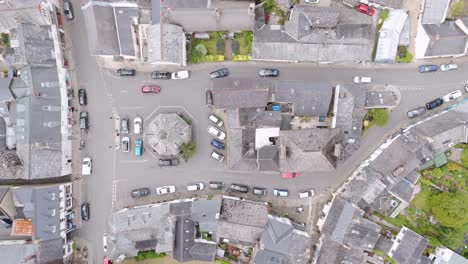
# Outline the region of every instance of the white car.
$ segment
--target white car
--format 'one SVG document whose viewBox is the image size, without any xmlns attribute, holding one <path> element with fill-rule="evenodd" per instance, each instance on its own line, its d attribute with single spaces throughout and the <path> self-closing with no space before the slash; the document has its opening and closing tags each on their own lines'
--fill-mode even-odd
<svg viewBox="0 0 468 264">
<path fill-rule="evenodd" d="M 129 137 L 123 137 L 122 140 L 122 151 L 125 152 L 129 152 L 130 148 L 130 141 Z"/>
<path fill-rule="evenodd" d="M 288 190 L 280 189 L 274 189 L 274 193 L 273 191 L 274 196 L 287 197 L 289 195 Z"/>
<path fill-rule="evenodd" d="M 451 63 L 447 64 L 444 64 L 440 66 L 440 70 L 443 71 L 447 71 L 456 70 L 458 68 L 457 64 Z"/>
<path fill-rule="evenodd" d="M 224 123 L 223 120 L 222 120 L 218 117 L 214 115 L 210 115 L 209 118 L 209 120 L 218 126 L 218 127 L 222 127 Z"/>
<path fill-rule="evenodd" d="M 315 195 L 315 191 L 312 189 L 307 191 L 301 192 L 299 194 L 299 198 L 306 198 L 311 197 Z"/>
<path fill-rule="evenodd" d="M 183 71 L 173 72 L 171 75 L 171 79 L 175 80 L 182 79 L 188 79 L 189 77 L 189 71 L 185 71 L 187 70 Z"/>
<path fill-rule="evenodd" d="M 218 161 L 219 162 L 223 162 L 224 160 L 224 156 L 223 154 L 213 150 L 211 153 L 211 157 Z"/>
<path fill-rule="evenodd" d="M 92 162 L 90 157 L 85 157 L 82 162 L 82 175 L 90 175 L 92 172 Z"/>
<path fill-rule="evenodd" d="M 175 186 L 164 186 L 156 188 L 156 193 L 159 195 L 173 193 L 175 192 Z"/>
<path fill-rule="evenodd" d="M 106 232 L 103 236 L 103 248 L 104 252 L 107 252 L 107 236 Z"/>
<path fill-rule="evenodd" d="M 204 188 L 204 184 L 202 183 L 194 183 L 196 184 L 189 185 L 188 184 L 187 189 L 188 191 L 192 191 L 203 190 Z"/>
<path fill-rule="evenodd" d="M 314 4 L 318 4 L 320 0 L 305 0 L 305 3 Z"/>
<path fill-rule="evenodd" d="M 133 121 L 134 127 L 134 133 L 137 134 L 141 134 L 142 132 L 142 119 L 140 117 L 136 117 L 136 119 L 135 117 Z"/>
<path fill-rule="evenodd" d="M 371 83 L 371 77 L 356 76 L 355 78 L 354 76 L 354 83 Z"/>
<path fill-rule="evenodd" d="M 226 136 L 226 134 L 224 132 L 213 126 L 209 126 L 208 131 L 210 134 L 214 136 L 220 140 L 224 140 Z"/>
<path fill-rule="evenodd" d="M 449 102 L 457 98 L 462 96 L 462 92 L 459 90 L 455 90 L 457 91 L 454 91 L 444 96 L 443 97 L 444 102 Z"/>
</svg>

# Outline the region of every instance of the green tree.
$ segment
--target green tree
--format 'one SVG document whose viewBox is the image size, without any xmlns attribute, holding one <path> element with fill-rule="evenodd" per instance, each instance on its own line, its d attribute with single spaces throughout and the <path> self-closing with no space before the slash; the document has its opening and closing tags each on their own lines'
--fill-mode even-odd
<svg viewBox="0 0 468 264">
<path fill-rule="evenodd" d="M 434 177 L 439 178 L 443 176 L 444 174 L 444 173 L 441 168 L 433 168 L 435 169 L 431 170 L 431 173 Z"/>
<path fill-rule="evenodd" d="M 455 18 L 463 15 L 464 5 L 464 1 L 462 0 L 460 0 L 456 3 L 452 4 L 450 10 L 451 16 Z"/>
<path fill-rule="evenodd" d="M 435 195 L 430 198 L 431 211 L 433 215 L 436 219 L 442 226 L 458 228 L 468 223 L 468 192 L 464 191 L 459 191 L 455 193 L 443 193 Z"/>
<path fill-rule="evenodd" d="M 187 144 L 184 144 L 181 146 L 179 148 L 182 153 L 184 159 L 187 160 L 192 157 L 195 152 L 196 148 L 196 144 L 195 142 L 191 142 Z"/>
</svg>

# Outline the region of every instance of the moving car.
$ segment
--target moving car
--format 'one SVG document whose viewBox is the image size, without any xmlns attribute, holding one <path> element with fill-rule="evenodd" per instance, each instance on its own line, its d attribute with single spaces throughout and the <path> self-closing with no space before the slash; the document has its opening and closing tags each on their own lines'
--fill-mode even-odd
<svg viewBox="0 0 468 264">
<path fill-rule="evenodd" d="M 211 157 L 218 161 L 219 162 L 223 162 L 224 160 L 224 156 L 223 154 L 213 150 L 211 153 Z"/>
<path fill-rule="evenodd" d="M 122 151 L 125 152 L 129 152 L 130 148 L 130 141 L 129 137 L 122 137 Z"/>
<path fill-rule="evenodd" d="M 87 105 L 87 94 L 85 89 L 79 89 L 78 92 L 79 104 L 82 105 Z"/>
<path fill-rule="evenodd" d="M 224 123 L 223 120 L 222 120 L 218 117 L 212 114 L 212 115 L 209 116 L 209 120 L 215 124 L 219 127 L 222 127 Z"/>
<path fill-rule="evenodd" d="M 82 175 L 90 175 L 92 172 L 92 162 L 90 157 L 85 157 L 82 162 Z"/>
<path fill-rule="evenodd" d="M 226 68 L 221 68 L 223 69 L 219 69 L 210 73 L 210 78 L 212 79 L 216 78 L 220 78 L 225 77 L 229 75 L 229 70 Z"/>
<path fill-rule="evenodd" d="M 149 188 L 138 188 L 140 189 L 135 189 L 131 191 L 131 197 L 136 198 L 144 197 L 149 195 L 151 193 Z"/>
<path fill-rule="evenodd" d="M 460 90 L 456 90 L 456 91 L 451 92 L 448 94 L 442 97 L 444 101 L 445 102 L 449 102 L 453 100 L 462 96 L 462 92 Z"/>
<path fill-rule="evenodd" d="M 299 194 L 299 198 L 306 198 L 311 197 L 315 195 L 315 191 L 312 189 L 307 191 L 301 192 Z"/>
<path fill-rule="evenodd" d="M 435 72 L 438 70 L 438 66 L 436 65 L 420 65 L 418 68 L 418 69 L 420 73 Z"/>
<path fill-rule="evenodd" d="M 123 69 L 118 69 L 116 72 L 117 75 L 120 76 L 135 76 L 136 74 L 136 70 L 132 69 L 128 69 L 122 68 Z"/>
<path fill-rule="evenodd" d="M 211 142 L 211 145 L 216 148 L 220 150 L 224 150 L 225 146 L 223 143 L 215 139 L 214 138 Z"/>
<path fill-rule="evenodd" d="M 420 107 L 413 109 L 407 112 L 407 116 L 410 118 L 414 118 L 422 115 L 426 112 L 426 108 L 424 107 Z"/>
<path fill-rule="evenodd" d="M 274 193 L 273 191 L 274 196 L 287 197 L 289 195 L 288 190 L 280 189 L 274 189 Z"/>
<path fill-rule="evenodd" d="M 354 76 L 354 83 L 371 83 L 371 77 L 356 76 L 355 78 Z"/>
<path fill-rule="evenodd" d="M 443 64 L 440 66 L 440 70 L 443 71 L 448 71 L 457 70 L 458 67 L 457 64 L 451 63 L 447 63 L 449 64 Z"/>
<path fill-rule="evenodd" d="M 177 166 L 179 164 L 179 160 L 176 158 L 168 158 L 166 159 L 159 159 L 159 165 L 160 167 L 171 166 Z"/>
<path fill-rule="evenodd" d="M 265 195 L 267 194 L 267 190 L 266 188 L 258 187 L 253 187 L 253 194 L 258 195 Z"/>
<path fill-rule="evenodd" d="M 442 98 L 438 98 L 426 104 L 426 109 L 429 110 L 433 109 L 443 104 L 443 102 L 444 102 Z"/>
<path fill-rule="evenodd" d="M 133 126 L 135 135 L 136 134 L 141 134 L 142 132 L 142 119 L 139 117 L 135 117 L 133 121 Z"/>
<path fill-rule="evenodd" d="M 248 186 L 240 184 L 231 184 L 230 189 L 231 191 L 243 193 L 248 193 Z"/>
<path fill-rule="evenodd" d="M 103 248 L 104 252 L 107 252 L 107 235 L 108 234 L 104 233 L 103 238 Z"/>
<path fill-rule="evenodd" d="M 175 192 L 175 186 L 161 186 L 163 187 L 159 187 L 156 189 L 156 193 L 159 195 L 173 193 Z"/>
<path fill-rule="evenodd" d="M 212 105 L 213 103 L 212 92 L 211 90 L 207 90 L 206 93 L 206 104 L 208 105 Z"/>
<path fill-rule="evenodd" d="M 299 176 L 299 174 L 295 172 L 285 172 L 281 173 L 281 178 L 287 179 L 290 178 L 294 178 L 298 176 Z"/>
<path fill-rule="evenodd" d="M 166 72 L 154 71 L 153 73 L 152 71 L 151 78 L 154 79 L 171 79 L 171 74 L 170 72 Z"/>
<path fill-rule="evenodd" d="M 183 79 L 188 79 L 189 77 L 189 71 L 183 70 L 185 71 L 181 71 L 175 72 L 171 74 L 171 78 L 174 80 Z"/>
<path fill-rule="evenodd" d="M 210 181 L 209 184 L 209 188 L 212 189 L 216 189 L 218 190 L 223 189 L 224 185 L 224 183 L 222 182 L 214 181 Z"/>
<path fill-rule="evenodd" d="M 188 191 L 192 191 L 203 190 L 204 188 L 204 184 L 202 183 L 194 183 L 196 184 L 189 185 L 188 184 L 187 189 Z"/>
<path fill-rule="evenodd" d="M 209 126 L 208 131 L 210 134 L 216 137 L 220 140 L 224 140 L 226 136 L 224 132 L 213 126 Z"/>
<path fill-rule="evenodd" d="M 81 206 L 81 214 L 82 220 L 87 221 L 88 221 L 90 217 L 89 210 L 89 205 L 90 207 L 89 203 L 83 203 Z"/>
<path fill-rule="evenodd" d="M 375 10 L 371 7 L 365 4 L 362 3 L 360 4 L 355 8 L 357 11 L 367 15 L 372 16 L 374 14 Z"/>
<path fill-rule="evenodd" d="M 135 156 L 141 156 L 142 154 L 142 140 L 140 139 L 136 139 L 135 141 L 135 145 L 134 149 L 135 153 Z"/>
<path fill-rule="evenodd" d="M 141 88 L 142 93 L 159 93 L 161 89 L 160 88 L 158 85 L 143 85 Z"/>
<path fill-rule="evenodd" d="M 279 75 L 279 70 L 275 69 L 262 69 L 259 71 L 259 75 L 262 77 L 278 77 Z"/>
<path fill-rule="evenodd" d="M 83 111 L 79 113 L 81 114 L 80 115 L 79 124 L 80 129 L 85 130 L 87 130 L 89 127 L 88 123 L 89 121 L 88 113 L 87 111 Z"/>
<path fill-rule="evenodd" d="M 63 3 L 63 7 L 64 13 L 68 20 L 72 20 L 74 18 L 72 5 L 71 2 L 70 2 L 67 1 Z"/>
</svg>

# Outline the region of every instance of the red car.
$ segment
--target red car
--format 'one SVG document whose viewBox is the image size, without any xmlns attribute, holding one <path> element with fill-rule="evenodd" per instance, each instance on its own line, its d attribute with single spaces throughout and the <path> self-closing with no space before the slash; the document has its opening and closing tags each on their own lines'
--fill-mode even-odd
<svg viewBox="0 0 468 264">
<path fill-rule="evenodd" d="M 295 172 L 285 172 L 281 173 L 281 178 L 287 179 L 290 178 L 294 178 L 298 176 L 299 176 L 299 174 Z"/>
<path fill-rule="evenodd" d="M 359 4 L 356 8 L 357 11 L 367 15 L 372 16 L 374 14 L 375 10 L 371 7 L 365 4 L 361 4 L 363 3 Z"/>
<path fill-rule="evenodd" d="M 145 93 L 159 93 L 160 91 L 160 87 L 157 85 L 143 85 L 141 88 L 142 92 Z"/>
<path fill-rule="evenodd" d="M 103 264 L 113 264 L 113 263 L 110 259 L 109 261 L 105 255 L 103 258 Z"/>
</svg>

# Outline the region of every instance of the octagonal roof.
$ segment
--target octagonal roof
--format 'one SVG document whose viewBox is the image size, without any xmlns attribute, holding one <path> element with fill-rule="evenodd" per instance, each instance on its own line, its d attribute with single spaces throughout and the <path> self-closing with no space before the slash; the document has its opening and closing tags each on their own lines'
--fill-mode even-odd
<svg viewBox="0 0 468 264">
<path fill-rule="evenodd" d="M 178 114 L 172 113 L 168 114 L 160 114 L 148 122 L 145 133 L 147 137 L 147 142 L 151 148 L 153 148 L 159 155 L 168 156 L 177 155 L 180 151 L 178 147 L 191 141 L 191 126 L 182 118 Z"/>
</svg>

